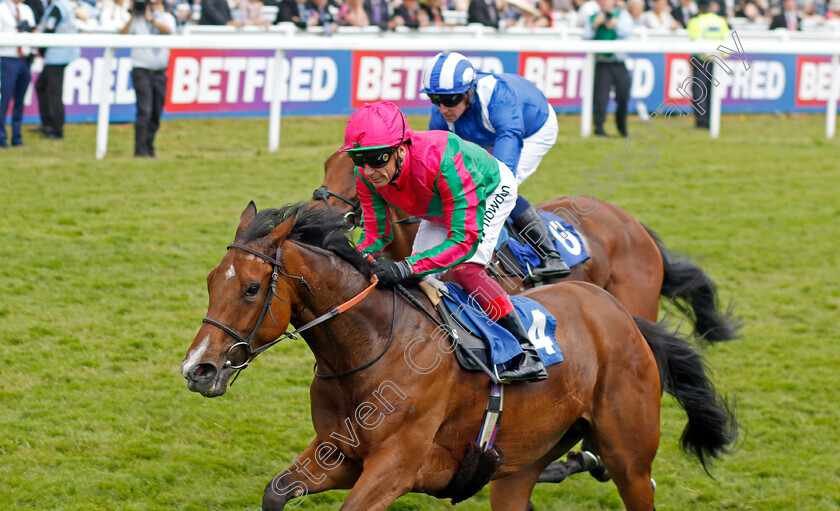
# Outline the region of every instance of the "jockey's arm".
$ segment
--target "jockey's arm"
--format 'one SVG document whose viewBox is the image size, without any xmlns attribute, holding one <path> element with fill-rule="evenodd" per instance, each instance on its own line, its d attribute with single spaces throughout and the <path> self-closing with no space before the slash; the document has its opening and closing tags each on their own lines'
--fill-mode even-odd
<svg viewBox="0 0 840 511">
<path fill-rule="evenodd" d="M 412 255 L 406 259 L 412 267 L 415 274 L 426 274 L 439 272 L 452 267 L 470 257 L 474 252 L 481 233 L 482 220 L 478 215 L 479 200 L 475 182 L 463 163 L 463 155 L 459 151 L 453 159 L 444 159 L 437 184 L 443 207 L 444 218 L 448 229 L 448 236 L 440 245 L 419 253 Z"/>
<path fill-rule="evenodd" d="M 377 253 L 383 251 L 393 239 L 389 218 L 390 213 L 388 204 L 374 189 L 373 185 L 366 181 L 361 175 L 357 175 L 356 187 L 362 209 L 363 225 L 363 232 L 356 250 L 366 253 Z"/>
<path fill-rule="evenodd" d="M 493 99 L 488 109 L 489 119 L 495 130 L 496 135 L 492 152 L 495 157 L 507 165 L 510 170 L 515 173 L 519 161 L 525 134 L 525 128 L 522 108 L 513 92 L 505 85 L 499 81 L 494 91 Z"/>
</svg>

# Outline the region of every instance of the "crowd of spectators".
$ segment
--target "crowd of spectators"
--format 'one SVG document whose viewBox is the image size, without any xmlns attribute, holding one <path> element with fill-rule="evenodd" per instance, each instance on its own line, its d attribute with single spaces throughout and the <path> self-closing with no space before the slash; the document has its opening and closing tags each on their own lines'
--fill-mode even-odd
<svg viewBox="0 0 840 511">
<path fill-rule="evenodd" d="M 401 26 L 412 28 L 477 23 L 494 28 L 521 27 L 531 28 L 550 27 L 560 24 L 582 27 L 587 19 L 598 8 L 595 0 L 164 0 L 166 9 L 176 17 L 178 24 L 248 26 L 266 27 L 283 22 L 293 23 L 301 29 L 318 26 L 332 33 L 340 26 L 378 27 L 385 32 Z M 825 24 L 840 24 L 840 0 L 713 0 L 713 11 L 727 19 L 731 25 L 797 31 Z M 698 14 L 695 0 L 618 0 L 617 6 L 631 14 L 634 26 L 660 30 L 675 30 L 685 27 L 690 19 Z M 70 0 L 75 8 L 77 28 L 82 31 L 94 29 L 119 31 L 129 19 L 133 0 Z M 25 0 L 27 4 L 40 5 L 44 0 Z"/>
</svg>

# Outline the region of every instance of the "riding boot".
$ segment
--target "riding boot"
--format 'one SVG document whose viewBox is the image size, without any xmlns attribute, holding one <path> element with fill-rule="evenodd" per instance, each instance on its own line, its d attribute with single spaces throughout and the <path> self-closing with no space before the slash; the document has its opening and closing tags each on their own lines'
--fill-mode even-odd
<svg viewBox="0 0 840 511">
<path fill-rule="evenodd" d="M 531 244 L 542 260 L 541 264 L 533 269 L 533 275 L 539 279 L 546 278 L 561 278 L 570 275 L 570 269 L 556 248 L 543 217 L 531 206 L 513 220 L 514 225 L 526 242 Z"/>
<path fill-rule="evenodd" d="M 520 381 L 539 381 L 547 379 L 547 372 L 544 365 L 540 359 L 535 348 L 529 338 L 526 330 L 515 310 L 507 315 L 497 320 L 497 324 L 508 330 L 518 341 L 524 353 L 518 356 L 513 359 L 511 367 L 499 374 L 499 378 L 503 380 Z"/>
</svg>

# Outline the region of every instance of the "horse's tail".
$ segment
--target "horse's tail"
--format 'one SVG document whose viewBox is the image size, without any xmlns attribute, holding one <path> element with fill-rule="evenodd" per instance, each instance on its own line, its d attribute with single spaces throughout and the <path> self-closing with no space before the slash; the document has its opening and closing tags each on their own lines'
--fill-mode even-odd
<svg viewBox="0 0 840 511">
<path fill-rule="evenodd" d="M 646 230 L 656 244 L 663 259 L 664 278 L 660 295 L 670 299 L 678 309 L 693 318 L 695 333 L 699 338 L 712 342 L 733 340 L 738 337 L 739 321 L 732 316 L 731 306 L 724 312 L 719 310 L 716 287 L 710 277 L 697 265 L 667 250 L 657 234 L 645 226 Z"/>
<path fill-rule="evenodd" d="M 738 424 L 726 400 L 717 393 L 712 382 L 707 375 L 707 367 L 702 357 L 687 340 L 670 331 L 664 324 L 651 322 L 640 317 L 634 316 L 636 324 L 652 350 L 659 369 L 662 389 L 675 397 L 687 414 L 688 422 L 681 436 L 681 446 L 686 453 L 697 456 L 707 473 L 711 461 L 723 454 L 732 452 L 731 445 L 736 441 L 738 433 Z"/>
</svg>

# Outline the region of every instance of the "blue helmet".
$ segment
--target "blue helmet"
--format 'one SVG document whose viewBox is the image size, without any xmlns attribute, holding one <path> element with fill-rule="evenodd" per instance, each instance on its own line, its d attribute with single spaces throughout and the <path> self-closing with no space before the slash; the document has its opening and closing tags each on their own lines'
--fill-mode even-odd
<svg viewBox="0 0 840 511">
<path fill-rule="evenodd" d="M 476 82 L 476 72 L 473 66 L 467 58 L 457 52 L 444 52 L 438 54 L 428 63 L 423 72 L 421 92 L 427 94 L 441 94 L 446 95 L 463 93 L 470 89 Z"/>
</svg>

